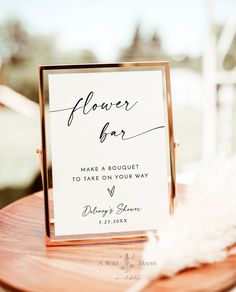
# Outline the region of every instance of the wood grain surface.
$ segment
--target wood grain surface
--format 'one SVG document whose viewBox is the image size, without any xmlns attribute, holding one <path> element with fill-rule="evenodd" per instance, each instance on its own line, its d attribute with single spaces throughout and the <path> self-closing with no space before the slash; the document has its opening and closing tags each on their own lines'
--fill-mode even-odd
<svg viewBox="0 0 236 292">
<path fill-rule="evenodd" d="M 45 247 L 43 205 L 43 196 L 41 192 L 19 200 L 1 210 L 0 211 L 0 280 L 2 287 L 7 287 L 7 289 L 21 291 L 41 291 L 45 292 L 76 291 L 99 291 L 103 292 L 110 291 L 125 291 L 140 275 L 141 266 L 139 262 L 142 253 L 143 243 L 87 245 L 88 246 Z M 151 283 L 144 291 L 171 291 L 176 292 L 207 291 L 211 292 L 218 291 L 227 291 L 236 284 L 236 256 L 230 256 L 226 261 L 217 263 L 212 265 L 206 265 L 199 268 L 184 271 L 169 279 L 162 279 Z"/>
</svg>

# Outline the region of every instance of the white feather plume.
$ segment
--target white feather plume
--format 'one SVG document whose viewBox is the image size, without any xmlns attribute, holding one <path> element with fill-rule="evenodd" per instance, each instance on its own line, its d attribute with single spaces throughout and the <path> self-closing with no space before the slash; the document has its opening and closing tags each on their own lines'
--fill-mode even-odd
<svg viewBox="0 0 236 292">
<path fill-rule="evenodd" d="M 153 258 L 157 259 L 158 264 L 150 269 L 143 269 L 140 279 L 129 291 L 139 291 L 147 285 L 152 280 L 164 276 L 171 276 L 180 271 L 186 268 L 195 267 L 205 263 L 213 263 L 224 259 L 228 254 L 228 247 L 236 243 L 236 157 L 232 159 L 223 161 L 212 164 L 205 165 L 195 177 L 195 181 L 188 189 L 185 200 L 177 206 L 174 216 L 157 232 L 159 239 L 157 242 L 152 236 L 150 241 L 147 242 L 144 251 L 143 257 L 152 255 Z"/>
</svg>

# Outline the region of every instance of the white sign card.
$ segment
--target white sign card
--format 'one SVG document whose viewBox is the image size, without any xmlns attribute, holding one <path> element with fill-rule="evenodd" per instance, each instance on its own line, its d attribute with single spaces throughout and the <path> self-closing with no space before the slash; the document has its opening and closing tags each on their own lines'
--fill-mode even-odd
<svg viewBox="0 0 236 292">
<path fill-rule="evenodd" d="M 51 145 L 55 236 L 86 235 L 131 232 L 157 229 L 169 215 L 168 166 L 169 144 L 168 137 L 167 107 L 164 95 L 163 70 L 150 68 L 139 69 L 133 70 L 95 70 L 91 72 L 81 70 L 65 72 L 53 71 L 48 73 L 49 120 Z"/>
</svg>

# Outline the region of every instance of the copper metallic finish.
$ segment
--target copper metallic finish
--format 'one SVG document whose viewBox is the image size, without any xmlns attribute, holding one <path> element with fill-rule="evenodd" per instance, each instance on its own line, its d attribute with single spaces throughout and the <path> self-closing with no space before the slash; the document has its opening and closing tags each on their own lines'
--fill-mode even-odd
<svg viewBox="0 0 236 292">
<path fill-rule="evenodd" d="M 140 68 L 140 70 L 144 69 L 162 69 L 165 76 L 164 80 L 165 82 L 165 92 L 164 96 L 167 109 L 167 113 L 169 144 L 170 172 L 171 178 L 169 196 L 169 210 L 172 215 L 174 211 L 174 202 L 176 191 L 176 181 L 175 158 L 175 149 L 177 144 L 174 141 L 174 135 L 172 111 L 170 76 L 169 62 L 165 61 L 160 62 L 127 62 L 121 63 L 99 64 L 57 65 L 45 65 L 39 66 L 39 91 L 41 126 L 41 147 L 36 151 L 40 154 L 41 171 L 44 194 L 46 241 L 46 246 L 71 245 L 106 243 L 142 241 L 146 239 L 145 232 L 141 235 L 133 232 L 124 232 L 122 235 L 118 234 L 102 235 L 92 236 L 88 238 L 83 238 L 80 236 L 70 236 L 58 237 L 54 235 L 54 224 L 50 224 L 50 209 L 48 181 L 47 147 L 46 138 L 45 106 L 45 95 L 44 90 L 45 86 L 44 71 L 62 70 L 69 71 L 69 70 L 84 69 L 88 72 L 95 72 L 99 69 L 110 69 L 115 71 L 119 71 L 119 69 L 135 69 Z"/>
<path fill-rule="evenodd" d="M 42 182 L 44 194 L 45 217 L 45 220 L 46 236 L 50 237 L 50 227 L 49 208 L 48 187 L 48 171 L 46 147 L 46 134 L 45 113 L 45 108 L 44 87 L 43 70 L 40 66 L 39 69 L 39 90 L 40 110 L 40 114 L 41 120 L 40 118 L 41 126 L 41 150 L 39 154 L 40 154 L 40 160 L 42 164 L 41 166 L 42 176 Z"/>
<path fill-rule="evenodd" d="M 170 167 L 171 177 L 170 194 L 170 214 L 173 214 L 174 210 L 174 201 L 176 193 L 176 180 L 175 159 L 175 149 L 174 134 L 173 123 L 172 104 L 171 95 L 170 74 L 170 70 L 169 65 L 165 65 L 166 85 L 166 96 L 167 100 L 168 118 L 169 142 Z"/>
</svg>

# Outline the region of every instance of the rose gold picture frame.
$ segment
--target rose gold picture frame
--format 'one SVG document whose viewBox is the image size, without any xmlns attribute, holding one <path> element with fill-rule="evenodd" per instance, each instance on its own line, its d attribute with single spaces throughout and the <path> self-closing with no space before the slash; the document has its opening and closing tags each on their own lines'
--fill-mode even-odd
<svg viewBox="0 0 236 292">
<path fill-rule="evenodd" d="M 37 147 L 37 152 L 40 156 L 41 172 L 44 197 L 45 222 L 46 240 L 46 246 L 89 244 L 121 242 L 138 241 L 147 240 L 146 231 L 138 232 L 111 233 L 107 234 L 87 235 L 83 236 L 79 235 L 63 236 L 55 236 L 54 231 L 53 200 L 52 194 L 53 190 L 49 186 L 49 171 L 48 156 L 49 152 L 48 139 L 48 130 L 46 124 L 47 117 L 46 110 L 46 105 L 48 101 L 48 90 L 47 77 L 49 73 L 60 72 L 66 73 L 79 72 L 83 71 L 90 72 L 112 72 L 134 70 L 161 70 L 163 73 L 163 81 L 165 112 L 167 125 L 168 151 L 168 161 L 170 181 L 169 184 L 169 211 L 172 215 L 174 211 L 174 201 L 176 193 L 176 182 L 175 159 L 175 148 L 173 123 L 171 94 L 170 75 L 170 67 L 169 62 L 165 61 L 160 62 L 132 62 L 101 64 L 102 63 L 94 64 L 64 65 L 45 65 L 39 66 L 39 92 L 40 112 L 41 134 L 41 147 Z"/>
</svg>

